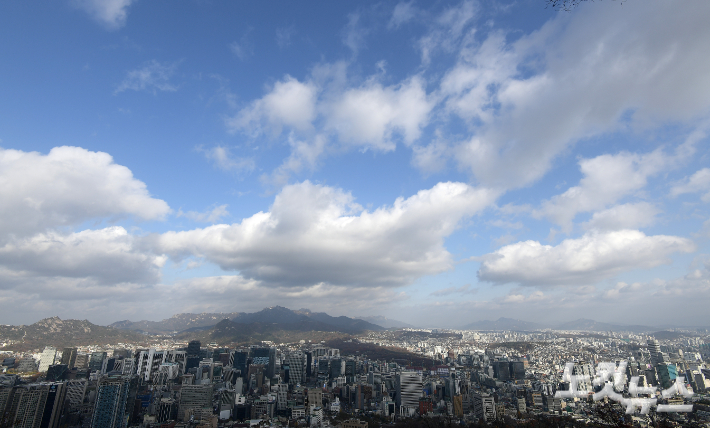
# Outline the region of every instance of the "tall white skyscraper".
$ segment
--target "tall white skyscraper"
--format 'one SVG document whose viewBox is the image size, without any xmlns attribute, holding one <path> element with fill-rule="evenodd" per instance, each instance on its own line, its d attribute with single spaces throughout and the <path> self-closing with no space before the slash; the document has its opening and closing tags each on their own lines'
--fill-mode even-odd
<svg viewBox="0 0 710 428">
<path fill-rule="evenodd" d="M 54 364 L 57 352 L 55 348 L 51 347 L 45 347 L 40 357 L 39 372 L 46 372 L 49 366 Z"/>
</svg>

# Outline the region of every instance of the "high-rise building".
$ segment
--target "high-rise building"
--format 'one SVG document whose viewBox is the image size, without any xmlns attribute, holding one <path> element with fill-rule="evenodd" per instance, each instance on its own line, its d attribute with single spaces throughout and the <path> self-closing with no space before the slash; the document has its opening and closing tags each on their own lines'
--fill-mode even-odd
<svg viewBox="0 0 710 428">
<path fill-rule="evenodd" d="M 43 412 L 43 404 L 46 397 L 39 385 L 36 384 L 32 385 L 24 385 L 14 388 L 12 396 L 12 400 L 7 406 L 7 420 L 14 423 L 10 426 L 21 428 L 32 428 L 40 423 Z"/>
<path fill-rule="evenodd" d="M 57 428 L 66 390 L 63 383 L 52 383 L 50 384 L 32 384 L 15 387 L 13 392 L 12 401 L 6 408 L 9 420 L 14 421 L 11 427 L 16 428 Z"/>
<path fill-rule="evenodd" d="M 329 360 L 326 358 L 320 358 L 317 363 L 317 373 L 322 376 L 326 376 L 326 378 L 329 374 Z"/>
<path fill-rule="evenodd" d="M 97 388 L 97 393 L 91 427 L 94 428 L 122 428 L 126 427 L 128 419 L 128 413 L 130 409 L 127 405 L 131 384 L 129 376 L 116 375 L 102 378 L 98 381 Z"/>
<path fill-rule="evenodd" d="M 303 382 L 304 372 L 304 355 L 300 352 L 291 352 L 286 359 L 286 363 L 289 367 L 289 378 L 288 382 L 292 385 L 300 384 Z"/>
<path fill-rule="evenodd" d="M 193 340 L 188 343 L 187 351 L 187 355 L 190 356 L 200 356 L 201 348 L 201 342 L 198 340 Z"/>
<path fill-rule="evenodd" d="M 659 363 L 663 362 L 660 344 L 657 340 L 653 339 L 648 339 L 647 343 L 648 345 L 648 350 L 651 357 L 651 362 L 652 366 L 656 367 Z"/>
<path fill-rule="evenodd" d="M 41 423 L 40 424 L 40 428 L 55 428 L 59 426 L 59 421 L 63 408 L 66 392 L 66 388 L 64 383 L 53 383 L 48 385 L 47 396 L 44 406 L 44 410 Z"/>
<path fill-rule="evenodd" d="M 401 415 L 402 414 L 409 415 L 416 409 L 418 409 L 419 399 L 421 397 L 423 387 L 421 374 L 412 370 L 411 372 L 401 372 L 396 377 L 396 403 Z"/>
<path fill-rule="evenodd" d="M 189 342 L 187 349 L 186 362 L 185 370 L 198 367 L 201 360 L 201 342 L 198 340 L 194 340 Z"/>
<path fill-rule="evenodd" d="M 61 361 L 61 364 L 65 364 L 70 369 L 74 368 L 76 360 L 77 354 L 77 348 L 70 348 L 68 347 L 63 349 Z"/>
<path fill-rule="evenodd" d="M 153 348 L 148 350 L 143 350 L 138 353 L 138 363 L 136 372 L 143 381 L 147 382 L 152 379 L 153 374 L 157 373 L 161 364 L 163 363 L 167 351 L 157 351 Z"/>
<path fill-rule="evenodd" d="M 38 371 L 38 367 L 33 357 L 29 356 L 22 358 L 19 362 L 16 370 L 21 373 L 24 372 L 34 372 Z"/>
<path fill-rule="evenodd" d="M 185 414 L 190 411 L 200 410 L 206 407 L 211 409 L 212 404 L 213 384 L 202 384 L 200 385 L 182 385 L 180 393 L 179 418 L 185 420 Z"/>
<path fill-rule="evenodd" d="M 248 359 L 249 358 L 248 351 L 240 350 L 234 350 L 230 355 L 230 365 L 235 369 L 240 371 L 240 375 L 243 379 L 247 375 Z"/>
<path fill-rule="evenodd" d="M 356 377 L 357 371 L 357 363 L 358 362 L 353 359 L 347 359 L 345 362 L 344 374 L 349 382 L 353 382 L 355 375 Z"/>
<path fill-rule="evenodd" d="M 72 379 L 65 382 L 66 392 L 66 399 L 70 402 L 72 406 L 77 407 L 83 403 L 87 388 L 88 379 Z"/>
<path fill-rule="evenodd" d="M 88 368 L 93 371 L 101 371 L 104 367 L 104 361 L 107 356 L 107 352 L 92 352 L 89 359 L 88 364 Z"/>
<path fill-rule="evenodd" d="M 51 347 L 45 347 L 40 357 L 39 372 L 46 372 L 49 366 L 54 364 L 57 352 L 55 348 Z"/>
<path fill-rule="evenodd" d="M 329 375 L 331 382 L 344 374 L 344 364 L 341 358 L 335 358 L 330 360 L 330 366 Z"/>
<path fill-rule="evenodd" d="M 53 381 L 51 382 L 63 380 L 65 374 L 68 370 L 68 366 L 64 364 L 55 364 L 50 366 L 47 370 L 46 379 L 48 381 Z"/>
<path fill-rule="evenodd" d="M 89 355 L 85 353 L 80 353 L 78 351 L 75 360 L 75 367 L 80 369 L 88 367 Z"/>
<path fill-rule="evenodd" d="M 510 373 L 512 378 L 517 380 L 521 380 L 525 379 L 525 363 L 522 361 L 514 361 L 510 363 Z"/>
<path fill-rule="evenodd" d="M 252 360 L 258 358 L 261 360 L 251 362 L 254 364 L 264 364 L 266 371 L 266 378 L 272 379 L 275 375 L 276 352 L 276 348 L 266 347 L 251 347 L 251 356 Z"/>
<path fill-rule="evenodd" d="M 307 396 L 309 408 L 311 406 L 322 407 L 323 403 L 322 404 L 323 398 L 323 390 L 320 388 L 312 388 L 308 390 Z"/>
<path fill-rule="evenodd" d="M 473 405 L 473 411 L 476 419 L 482 419 L 487 422 L 492 421 L 496 419 L 495 405 L 494 398 L 488 394 L 478 393 L 473 393 L 472 397 Z"/>
<path fill-rule="evenodd" d="M 313 354 L 311 351 L 307 351 L 305 355 L 306 355 L 306 377 L 310 378 L 312 376 L 313 360 Z"/>
<path fill-rule="evenodd" d="M 0 423 L 2 423 L 5 413 L 12 400 L 14 390 L 12 385 L 4 385 L 0 384 Z"/>
<path fill-rule="evenodd" d="M 510 370 L 510 363 L 505 358 L 504 360 L 494 361 L 492 365 L 494 369 L 494 376 L 501 381 L 507 381 L 511 379 Z"/>
<path fill-rule="evenodd" d="M 177 410 L 178 406 L 174 399 L 170 398 L 162 398 L 160 402 L 159 407 L 157 413 L 157 422 L 165 422 L 169 420 L 173 420 L 177 419 Z"/>
<path fill-rule="evenodd" d="M 664 389 L 670 388 L 675 381 L 677 376 L 677 367 L 673 364 L 660 363 L 656 366 L 656 370 L 658 375 L 658 381 Z"/>
<path fill-rule="evenodd" d="M 287 407 L 288 384 L 282 383 L 278 383 L 277 386 L 277 409 L 279 412 L 286 411 Z"/>
</svg>

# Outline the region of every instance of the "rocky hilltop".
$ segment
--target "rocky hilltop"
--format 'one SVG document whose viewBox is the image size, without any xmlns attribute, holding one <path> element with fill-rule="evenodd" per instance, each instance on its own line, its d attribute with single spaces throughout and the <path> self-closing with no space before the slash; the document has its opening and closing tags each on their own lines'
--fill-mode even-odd
<svg viewBox="0 0 710 428">
<path fill-rule="evenodd" d="M 0 343 L 10 343 L 5 348 L 20 350 L 41 348 L 45 346 L 54 346 L 59 348 L 69 346 L 77 346 L 126 342 L 138 342 L 148 338 L 138 332 L 121 330 L 115 328 L 96 325 L 86 320 L 63 320 L 56 316 L 43 319 L 33 324 L 16 326 L 0 325 Z"/>
</svg>

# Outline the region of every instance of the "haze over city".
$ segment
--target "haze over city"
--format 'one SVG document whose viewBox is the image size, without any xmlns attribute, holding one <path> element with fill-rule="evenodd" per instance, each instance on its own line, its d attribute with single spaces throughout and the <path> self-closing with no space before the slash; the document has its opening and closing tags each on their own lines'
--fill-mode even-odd
<svg viewBox="0 0 710 428">
<path fill-rule="evenodd" d="M 619 324 L 707 327 L 710 298 L 710 172 L 708 128 L 710 124 L 710 1 L 587 1 L 567 12 L 546 7 L 546 1 L 380 2 L 188 2 L 73 0 L 53 2 L 3 2 L 0 6 L 0 287 L 0 324 L 20 325 L 55 316 L 106 325 L 123 320 L 162 320 L 178 313 L 253 312 L 276 306 L 354 317 L 383 316 L 419 327 L 457 328 L 474 322 L 505 317 L 549 325 L 585 318 Z"/>
</svg>

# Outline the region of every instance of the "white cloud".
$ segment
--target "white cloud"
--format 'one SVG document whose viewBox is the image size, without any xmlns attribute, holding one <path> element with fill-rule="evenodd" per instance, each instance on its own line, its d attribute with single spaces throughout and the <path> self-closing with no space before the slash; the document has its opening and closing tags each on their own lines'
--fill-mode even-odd
<svg viewBox="0 0 710 428">
<path fill-rule="evenodd" d="M 607 290 L 603 292 L 603 297 L 607 299 L 618 299 L 627 293 L 637 293 L 645 289 L 648 290 L 648 287 L 644 287 L 642 283 L 634 283 L 630 284 L 623 282 L 619 282 L 612 288 Z"/>
<path fill-rule="evenodd" d="M 652 225 L 655 221 L 656 217 L 661 211 L 650 203 L 644 202 L 637 202 L 618 205 L 605 210 L 594 213 L 591 219 L 583 224 L 584 229 L 607 230 L 633 229 L 646 227 Z"/>
<path fill-rule="evenodd" d="M 643 155 L 624 153 L 613 155 L 603 155 L 590 159 L 584 159 L 579 162 L 581 171 L 584 176 L 578 186 L 572 187 L 563 193 L 543 202 L 541 208 L 532 214 L 536 217 L 546 217 L 563 228 L 567 232 L 571 231 L 574 218 L 579 213 L 588 212 L 602 209 L 623 197 L 640 190 L 646 186 L 649 177 L 660 172 L 669 162 L 669 158 L 660 149 L 651 153 Z M 607 213 L 603 216 L 608 219 L 613 213 Z M 631 210 L 634 206 L 627 206 L 626 211 Z"/>
<path fill-rule="evenodd" d="M 296 132 L 298 141 L 309 141 L 317 134 L 327 135 L 329 146 L 337 143 L 355 148 L 392 151 L 400 139 L 414 150 L 412 162 L 426 174 L 442 170 L 451 158 L 485 187 L 507 189 L 530 185 L 549 171 L 555 158 L 579 140 L 621 130 L 644 131 L 679 122 L 694 127 L 710 109 L 710 88 L 704 70 L 710 67 L 703 40 L 710 38 L 710 31 L 702 18 L 709 5 L 700 2 L 684 9 L 662 2 L 611 9 L 606 7 L 594 8 L 584 13 L 558 14 L 537 31 L 521 36 L 494 30 L 481 38 L 473 26 L 480 6 L 474 1 L 465 1 L 430 19 L 430 30 L 419 42 L 424 64 L 418 74 L 389 85 L 382 84 L 384 72 L 356 83 L 346 75 L 353 61 L 334 64 L 317 64 L 304 82 L 286 75 L 266 95 L 226 121 L 229 130 L 277 136 L 287 127 Z M 430 80 L 439 80 L 438 90 L 427 93 L 428 60 L 434 50 L 456 55 L 456 64 Z M 451 121 L 461 119 L 468 125 L 464 135 L 438 136 L 435 143 L 417 144 L 425 127 L 434 124 L 440 129 L 450 129 Z M 358 14 L 353 14 L 345 31 L 345 41 L 355 53 L 363 43 Z M 408 3 L 399 3 L 392 19 L 409 19 L 411 9 Z M 696 141 L 706 137 L 695 132 L 690 137 Z M 649 71 L 639 79 L 637 69 Z M 558 218 L 567 228 L 571 220 Z M 692 152 L 693 143 L 683 147 Z"/>
<path fill-rule="evenodd" d="M 702 193 L 710 190 L 710 168 L 704 168 L 694 173 L 691 177 L 686 178 L 683 182 L 676 185 L 671 189 L 671 195 L 675 197 L 676 196 L 687 193 Z M 701 198 L 704 202 L 710 202 L 710 192 L 703 194 Z"/>
<path fill-rule="evenodd" d="M 361 87 L 346 90 L 328 107 L 327 120 L 328 128 L 337 133 L 341 142 L 386 151 L 394 150 L 393 132 L 399 132 L 406 144 L 410 144 L 419 138 L 422 128 L 428 120 L 428 115 L 434 105 L 427 97 L 424 80 L 418 77 L 414 77 L 396 86 L 384 87 L 378 82 L 369 82 Z"/>
<path fill-rule="evenodd" d="M 55 232 L 40 233 L 31 237 L 10 240 L 0 247 L 0 264 L 5 270 L 0 276 L 5 284 L 19 281 L 30 282 L 36 277 L 53 278 L 81 278 L 91 280 L 99 285 L 113 285 L 123 283 L 136 283 L 153 284 L 160 280 L 160 269 L 165 261 L 164 257 L 157 256 L 137 250 L 136 239 L 121 227 L 115 226 L 98 230 L 86 230 L 65 235 Z"/>
<path fill-rule="evenodd" d="M 401 25 L 415 18 L 419 10 L 413 5 L 413 1 L 408 2 L 399 2 L 395 7 L 392 12 L 392 16 L 388 25 L 388 28 L 397 28 Z"/>
<path fill-rule="evenodd" d="M 161 63 L 155 60 L 146 63 L 140 68 L 128 72 L 125 79 L 121 83 L 115 90 L 114 94 L 129 90 L 141 91 L 146 90 L 156 93 L 157 90 L 171 92 L 177 91 L 178 87 L 172 83 L 170 81 L 177 68 L 178 63 Z"/>
<path fill-rule="evenodd" d="M 313 170 L 325 150 L 328 138 L 323 135 L 316 135 L 311 142 L 298 140 L 293 134 L 290 134 L 288 140 L 291 149 L 291 153 L 289 157 L 269 175 L 262 176 L 262 181 L 269 184 L 279 187 L 287 184 L 292 174 L 298 174 L 305 168 Z"/>
<path fill-rule="evenodd" d="M 288 142 L 291 147 L 291 155 L 273 172 L 264 176 L 266 183 L 284 184 L 293 173 L 297 173 L 307 167 L 311 169 L 316 165 L 319 157 L 327 152 L 327 147 L 338 143 L 347 148 L 352 147 L 385 151 L 393 150 L 399 137 L 407 144 L 413 144 L 420 136 L 422 128 L 426 125 L 434 102 L 426 95 L 424 79 L 414 77 L 394 86 L 384 86 L 374 77 L 359 87 L 348 88 L 340 82 L 342 70 L 314 70 L 313 80 L 301 82 L 289 75 L 277 83 L 266 95 L 226 120 L 226 125 L 231 132 L 243 131 L 255 137 L 265 134 L 274 137 L 279 136 L 285 126 L 289 132 Z M 423 168 L 432 168 L 432 160 L 424 159 L 432 157 L 422 152 L 418 158 Z M 325 79 L 323 73 L 328 75 Z"/>
<path fill-rule="evenodd" d="M 492 203 L 497 195 L 485 189 L 476 189 L 461 183 L 441 183 L 406 199 L 398 198 L 392 206 L 369 211 L 363 210 L 349 194 L 334 188 L 306 183 L 286 186 L 276 198 L 269 212 L 261 212 L 232 225 L 222 225 L 182 232 L 170 232 L 153 237 L 156 251 L 170 255 L 174 259 L 191 256 L 203 257 L 226 270 L 237 270 L 246 277 L 282 286 L 308 286 L 321 283 L 367 287 L 404 285 L 421 276 L 444 271 L 453 267 L 451 254 L 444 248 L 444 239 L 456 229 L 462 219 L 480 211 Z"/>
<path fill-rule="evenodd" d="M 416 145 L 412 147 L 413 152 L 412 161 L 412 165 L 425 174 L 431 174 L 445 170 L 448 162 L 448 159 L 451 155 L 451 149 L 447 142 L 438 137 L 437 139 L 425 145 L 420 146 Z"/>
<path fill-rule="evenodd" d="M 110 218 L 132 215 L 144 220 L 163 219 L 170 209 L 164 201 L 151 197 L 144 183 L 134 178 L 130 170 L 123 166 L 115 164 L 111 156 L 101 152 L 91 152 L 81 148 L 64 146 L 54 148 L 46 155 L 35 152 L 23 152 L 18 150 L 0 149 L 0 209 L 0 243 L 9 235 L 26 236 L 51 228 L 76 225 L 88 220 Z"/>
<path fill-rule="evenodd" d="M 353 56 L 356 56 L 365 43 L 365 37 L 369 30 L 358 25 L 360 20 L 360 15 L 357 13 L 353 13 L 348 16 L 348 23 L 343 31 L 342 41 L 352 52 Z"/>
<path fill-rule="evenodd" d="M 88 13 L 93 19 L 103 24 L 109 29 L 114 30 L 125 26 L 129 6 L 136 0 L 72 0 L 74 5 Z"/>
<path fill-rule="evenodd" d="M 585 9 L 584 13 L 559 14 L 540 29 L 511 43 L 506 41 L 505 35 L 494 32 L 482 42 L 467 43 L 461 52 L 459 64 L 444 77 L 441 87 L 451 111 L 468 121 L 476 133 L 461 146 L 457 160 L 483 184 L 489 186 L 517 187 L 532 183 L 548 171 L 554 158 L 580 139 L 613 131 L 629 126 L 637 130 L 644 130 L 675 121 L 687 121 L 692 124 L 708 112 L 710 105 L 710 87 L 706 71 L 710 66 L 710 58 L 704 54 L 710 31 L 703 17 L 710 13 L 710 3 L 693 1 L 692 7 L 678 8 L 667 2 L 644 2 L 617 8 L 602 7 Z"/>
<path fill-rule="evenodd" d="M 179 211 L 177 215 L 179 217 L 185 217 L 197 222 L 203 222 L 214 223 L 218 221 L 223 217 L 228 216 L 227 205 L 225 204 L 216 207 L 206 212 L 199 212 L 191 211 L 185 212 Z"/>
<path fill-rule="evenodd" d="M 459 4 L 449 8 L 437 17 L 431 19 L 431 27 L 428 33 L 419 39 L 417 46 L 421 53 L 421 60 L 424 65 L 430 65 L 432 54 L 440 50 L 447 52 L 452 52 L 459 47 L 459 44 L 466 35 L 466 28 L 471 25 L 478 8 L 478 3 L 473 1 L 464 1 Z"/>
<path fill-rule="evenodd" d="M 243 109 L 234 117 L 227 119 L 226 123 L 229 130 L 233 132 L 240 130 L 251 131 L 256 134 L 262 133 L 264 123 L 273 128 L 272 135 L 280 135 L 282 126 L 287 126 L 304 131 L 310 129 L 316 116 L 316 109 L 315 104 L 318 90 L 313 83 L 303 83 L 290 76 L 286 76 L 283 80 L 276 83 L 271 91 L 262 98 L 254 102 L 248 107 Z"/>
<path fill-rule="evenodd" d="M 207 159 L 213 161 L 218 168 L 227 171 L 233 171 L 239 173 L 249 173 L 255 169 L 255 162 L 253 158 L 233 156 L 229 148 L 224 146 L 219 145 L 209 149 L 205 149 L 201 146 L 197 146 L 196 150 L 202 152 Z"/>
<path fill-rule="evenodd" d="M 643 268 L 649 268 L 670 262 L 668 255 L 678 252 L 694 252 L 696 248 L 692 241 L 679 237 L 662 235 L 648 236 L 639 231 L 631 230 L 622 230 L 609 232 L 589 232 L 580 238 L 563 240 L 558 246 L 543 245 L 536 241 L 527 241 L 505 246 L 494 252 L 485 256 L 478 273 L 479 280 L 496 283 L 517 283 L 524 285 L 544 286 L 551 285 L 579 285 L 590 284 L 625 271 Z"/>
</svg>

